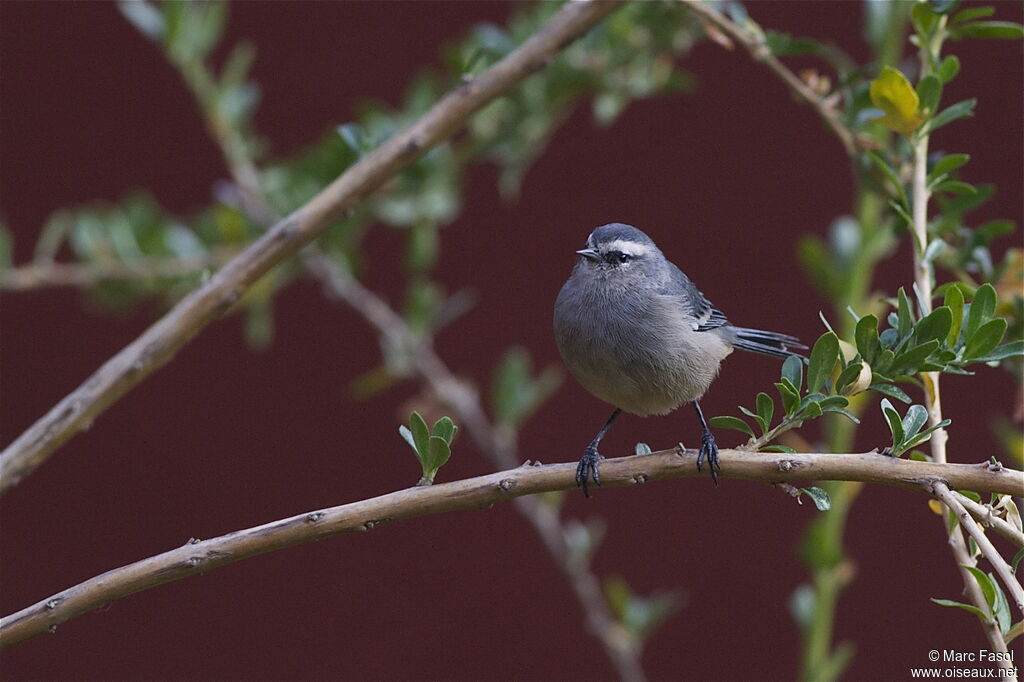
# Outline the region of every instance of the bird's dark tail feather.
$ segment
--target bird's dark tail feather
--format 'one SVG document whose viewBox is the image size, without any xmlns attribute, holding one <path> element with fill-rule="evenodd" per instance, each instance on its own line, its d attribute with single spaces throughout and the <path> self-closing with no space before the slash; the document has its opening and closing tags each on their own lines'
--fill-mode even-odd
<svg viewBox="0 0 1024 682">
<path fill-rule="evenodd" d="M 801 355 L 797 350 L 806 350 L 807 346 L 803 344 L 795 337 L 780 333 L 740 327 L 733 327 L 734 337 L 733 344 L 736 348 L 782 358 L 792 355 Z"/>
</svg>

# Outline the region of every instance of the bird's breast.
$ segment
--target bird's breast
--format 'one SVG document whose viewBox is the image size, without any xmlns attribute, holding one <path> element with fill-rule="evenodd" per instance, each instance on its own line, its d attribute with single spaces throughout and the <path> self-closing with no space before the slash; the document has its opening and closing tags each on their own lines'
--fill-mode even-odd
<svg viewBox="0 0 1024 682">
<path fill-rule="evenodd" d="M 628 412 L 639 415 L 664 414 L 703 395 L 717 374 L 720 362 L 731 349 L 716 332 L 697 332 L 681 301 L 675 297 L 640 291 L 596 292 L 573 286 L 570 280 L 560 293 L 555 306 L 555 336 L 561 354 L 569 370 L 586 389 L 597 397 Z"/>
</svg>

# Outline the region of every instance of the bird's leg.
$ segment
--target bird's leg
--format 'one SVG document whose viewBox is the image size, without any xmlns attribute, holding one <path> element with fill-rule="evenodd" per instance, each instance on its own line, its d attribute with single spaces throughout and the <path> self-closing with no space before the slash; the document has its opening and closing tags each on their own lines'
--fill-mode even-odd
<svg viewBox="0 0 1024 682">
<path fill-rule="evenodd" d="M 598 453 L 598 444 L 622 410 L 617 408 L 608 419 L 592 441 L 586 448 L 577 468 L 576 477 L 577 486 L 581 487 L 586 497 L 590 497 L 588 489 L 588 479 L 592 477 L 594 482 L 599 486 L 601 485 L 598 469 L 598 461 L 604 458 Z"/>
<path fill-rule="evenodd" d="M 701 444 L 697 460 L 697 466 L 698 472 L 701 471 L 703 460 L 707 458 L 712 479 L 717 487 L 718 481 L 718 477 L 717 473 L 720 469 L 718 447 L 705 419 L 698 401 L 694 400 L 693 404 L 700 422 L 702 430 L 701 437 Z"/>
</svg>

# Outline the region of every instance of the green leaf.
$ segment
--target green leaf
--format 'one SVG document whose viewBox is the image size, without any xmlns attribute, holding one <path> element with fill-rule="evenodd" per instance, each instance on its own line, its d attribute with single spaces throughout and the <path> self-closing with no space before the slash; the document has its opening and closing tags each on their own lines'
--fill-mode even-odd
<svg viewBox="0 0 1024 682">
<path fill-rule="evenodd" d="M 940 306 L 919 321 L 914 328 L 914 336 L 917 343 L 924 343 L 932 340 L 943 341 L 948 337 L 952 324 L 952 310 L 945 306 Z"/>
<path fill-rule="evenodd" d="M 855 330 L 855 342 L 858 351 L 868 365 L 873 365 L 881 350 L 877 329 L 878 321 L 874 315 L 866 315 L 857 322 Z"/>
<path fill-rule="evenodd" d="M 985 356 L 995 349 L 1005 334 L 1007 323 L 1004 318 L 995 318 L 981 326 L 968 340 L 964 352 L 964 359 L 969 360 Z"/>
<path fill-rule="evenodd" d="M 400 435 L 409 445 L 419 460 L 419 453 L 417 449 L 414 437 L 408 427 L 404 425 L 399 425 L 399 431 Z"/>
<path fill-rule="evenodd" d="M 1016 340 L 997 347 L 991 352 L 986 355 L 980 357 L 972 358 L 973 362 L 983 363 L 1000 361 L 1009 357 L 1015 356 L 1024 355 L 1024 341 Z"/>
<path fill-rule="evenodd" d="M 901 419 L 898 413 L 887 399 L 881 399 L 880 406 L 892 436 L 894 455 L 903 442 L 904 438 Z"/>
<path fill-rule="evenodd" d="M 822 45 L 815 40 L 803 38 L 794 38 L 787 34 L 767 29 L 764 36 L 765 42 L 772 54 L 776 56 L 784 56 L 808 54 L 816 54 L 822 51 Z"/>
<path fill-rule="evenodd" d="M 905 439 L 909 439 L 912 436 L 916 435 L 921 428 L 926 422 L 928 418 L 928 414 L 925 407 L 919 404 L 915 404 L 910 406 L 906 414 L 902 420 L 902 427 Z"/>
<path fill-rule="evenodd" d="M 934 75 L 928 75 L 919 82 L 916 91 L 920 101 L 921 111 L 932 112 L 936 111 L 942 92 L 942 84 L 939 78 Z"/>
<path fill-rule="evenodd" d="M 973 605 L 963 603 L 952 600 L 931 598 L 932 602 L 941 606 L 959 608 L 974 614 L 986 624 L 989 620 L 988 615 Z"/>
<path fill-rule="evenodd" d="M 780 394 L 780 398 L 786 415 L 791 416 L 798 405 L 800 401 L 799 395 L 793 390 L 788 379 L 774 384 Z"/>
<path fill-rule="evenodd" d="M 930 5 L 925 2 L 920 2 L 913 5 L 911 11 L 911 20 L 916 30 L 921 36 L 926 37 L 931 34 L 937 22 L 938 18 Z"/>
<path fill-rule="evenodd" d="M 491 396 L 492 407 L 498 422 L 511 426 L 516 427 L 530 417 L 557 388 L 562 380 L 561 373 L 553 367 L 544 368 L 535 379 L 532 375 L 532 361 L 529 352 L 520 347 L 512 347 L 505 353 L 494 373 Z"/>
<path fill-rule="evenodd" d="M 410 416 L 410 421 L 411 431 L 415 444 L 417 452 L 421 460 L 425 462 L 429 454 L 429 449 L 430 435 L 427 424 L 423 418 L 419 413 L 414 411 Z"/>
<path fill-rule="evenodd" d="M 898 296 L 897 307 L 897 333 L 900 340 L 906 339 L 913 326 L 913 315 L 912 308 L 907 295 L 903 287 L 900 287 L 897 292 Z"/>
<path fill-rule="evenodd" d="M 738 409 L 745 415 L 755 420 L 763 434 L 767 432 L 769 426 L 760 415 L 742 406 L 738 406 Z"/>
<path fill-rule="evenodd" d="M 435 424 L 433 428 L 433 435 L 442 438 L 446 443 L 451 444 L 455 435 L 457 428 L 452 419 L 446 416 L 442 416 Z"/>
<path fill-rule="evenodd" d="M 896 192 L 901 203 L 900 208 L 906 216 L 906 211 L 902 208 L 909 205 L 905 189 L 900 181 L 896 172 L 883 157 L 873 151 L 869 151 L 868 156 L 890 182 Z M 907 222 L 913 222 L 907 215 Z"/>
<path fill-rule="evenodd" d="M 964 299 L 963 294 L 958 287 L 950 287 L 945 291 L 944 302 L 944 306 L 950 309 L 951 315 L 951 323 L 949 332 L 946 339 L 946 343 L 948 347 L 953 348 L 959 336 L 963 320 L 964 304 Z"/>
<path fill-rule="evenodd" d="M 984 223 L 975 229 L 973 241 L 976 245 L 986 245 L 995 238 L 1014 232 L 1016 227 L 1012 220 L 992 220 Z"/>
<path fill-rule="evenodd" d="M 912 402 L 910 396 L 897 386 L 891 384 L 873 383 L 868 388 L 882 394 L 896 399 L 908 404 Z"/>
<path fill-rule="evenodd" d="M 966 22 L 991 16 L 995 13 L 994 7 L 988 6 L 983 6 L 979 7 L 970 7 L 958 12 L 949 19 L 949 26 L 955 26 Z"/>
<path fill-rule="evenodd" d="M 797 244 L 797 256 L 808 277 L 818 289 L 827 295 L 834 295 L 836 291 L 837 279 L 836 268 L 833 267 L 831 255 L 823 240 L 815 235 L 808 234 L 801 237 Z"/>
<path fill-rule="evenodd" d="M 990 608 L 994 605 L 995 599 L 995 594 L 994 581 L 985 573 L 976 567 L 967 565 L 962 566 L 973 575 L 977 582 Z"/>
<path fill-rule="evenodd" d="M 429 453 L 426 467 L 429 478 L 433 479 L 433 474 L 437 472 L 450 458 L 451 452 L 449 444 L 442 438 L 438 436 L 431 436 L 429 439 Z"/>
<path fill-rule="evenodd" d="M 994 287 L 988 282 L 978 288 L 970 305 L 968 311 L 964 334 L 965 339 L 971 339 L 982 325 L 992 319 L 996 306 L 996 293 Z"/>
<path fill-rule="evenodd" d="M 926 117 L 920 112 L 918 95 L 903 74 L 899 71 L 888 66 L 884 66 L 879 76 L 871 82 L 869 92 L 872 104 L 883 111 L 884 116 L 877 120 L 890 129 L 908 136 L 918 128 Z M 919 4 L 914 8 L 923 6 Z"/>
<path fill-rule="evenodd" d="M 825 384 L 826 379 L 830 376 L 839 356 L 839 341 L 835 333 L 830 331 L 822 335 L 814 345 L 810 357 L 807 374 L 807 386 L 808 392 L 819 392 Z"/>
<path fill-rule="evenodd" d="M 970 155 L 957 153 L 946 155 L 936 162 L 929 174 L 929 180 L 933 180 L 949 173 L 965 165 L 970 159 Z"/>
<path fill-rule="evenodd" d="M 968 117 L 973 115 L 973 109 L 976 104 L 976 99 L 969 99 L 954 104 L 935 115 L 926 125 L 926 132 L 931 133 L 943 126 L 961 118 Z"/>
<path fill-rule="evenodd" d="M 803 362 L 801 358 L 794 355 L 787 357 L 782 366 L 781 375 L 783 379 L 788 380 L 792 388 L 799 394 L 803 380 Z"/>
<path fill-rule="evenodd" d="M 643 442 L 636 443 L 634 451 L 635 455 L 640 456 L 648 455 L 652 454 L 652 450 L 648 444 Z"/>
<path fill-rule="evenodd" d="M 946 180 L 933 187 L 932 191 L 937 193 L 942 192 L 948 192 L 961 195 L 972 195 L 977 194 L 977 189 L 972 185 L 968 183 L 956 180 Z"/>
<path fill-rule="evenodd" d="M 1011 569 L 1013 573 L 1016 573 L 1022 559 L 1024 559 L 1024 548 L 1020 548 L 1014 556 L 1011 562 Z"/>
<path fill-rule="evenodd" d="M 752 437 L 756 436 L 748 424 L 739 418 L 734 416 L 725 415 L 713 417 L 709 420 L 709 424 L 714 427 L 731 429 L 740 431 Z"/>
<path fill-rule="evenodd" d="M 767 394 L 763 392 L 759 392 L 756 397 L 756 409 L 758 414 L 765 423 L 765 433 L 771 425 L 775 408 L 773 399 Z"/>
<path fill-rule="evenodd" d="M 812 500 L 819 511 L 829 511 L 831 508 L 831 500 L 828 492 L 821 488 L 813 486 L 810 487 L 800 488 L 800 490 L 808 495 Z"/>
<path fill-rule="evenodd" d="M 1000 632 L 1005 635 L 1010 630 L 1012 623 L 1012 616 L 1008 602 L 1002 588 L 996 578 L 990 572 L 989 577 L 994 589 L 994 601 L 992 610 L 995 618 L 999 626 Z"/>
<path fill-rule="evenodd" d="M 940 80 L 944 83 L 948 83 L 954 79 L 959 72 L 961 67 L 960 60 L 954 55 L 948 55 L 941 63 L 938 69 L 937 74 Z"/>
<path fill-rule="evenodd" d="M 950 34 L 954 39 L 968 37 L 973 38 L 996 39 L 1019 39 L 1024 37 L 1024 26 L 1013 22 L 1001 21 L 980 21 L 960 25 L 951 29 Z"/>
<path fill-rule="evenodd" d="M 933 340 L 911 348 L 905 352 L 895 357 L 889 369 L 890 375 L 899 375 L 916 373 L 925 361 L 939 346 L 939 341 Z"/>
<path fill-rule="evenodd" d="M 854 423 L 859 424 L 861 423 L 859 418 L 848 410 L 838 407 L 829 407 L 821 409 L 823 413 L 833 413 L 842 415 Z"/>
<path fill-rule="evenodd" d="M 790 454 L 795 454 L 796 450 L 791 447 L 783 445 L 775 444 L 767 446 L 762 449 L 763 452 L 776 452 Z"/>
<path fill-rule="evenodd" d="M 939 423 L 924 430 L 915 436 L 908 438 L 903 444 L 900 449 L 900 454 L 930 440 L 934 432 L 951 424 L 951 419 L 944 419 Z"/>
</svg>

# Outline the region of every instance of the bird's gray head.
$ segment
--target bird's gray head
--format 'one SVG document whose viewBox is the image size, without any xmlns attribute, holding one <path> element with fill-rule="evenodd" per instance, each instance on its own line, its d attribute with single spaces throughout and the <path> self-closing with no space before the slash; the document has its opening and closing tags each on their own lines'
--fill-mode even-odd
<svg viewBox="0 0 1024 682">
<path fill-rule="evenodd" d="M 585 248 L 575 252 L 581 256 L 577 266 L 577 270 L 596 273 L 609 277 L 650 276 L 663 268 L 665 263 L 663 254 L 649 237 L 639 229 L 622 223 L 611 223 L 596 228 L 588 237 Z"/>
</svg>

